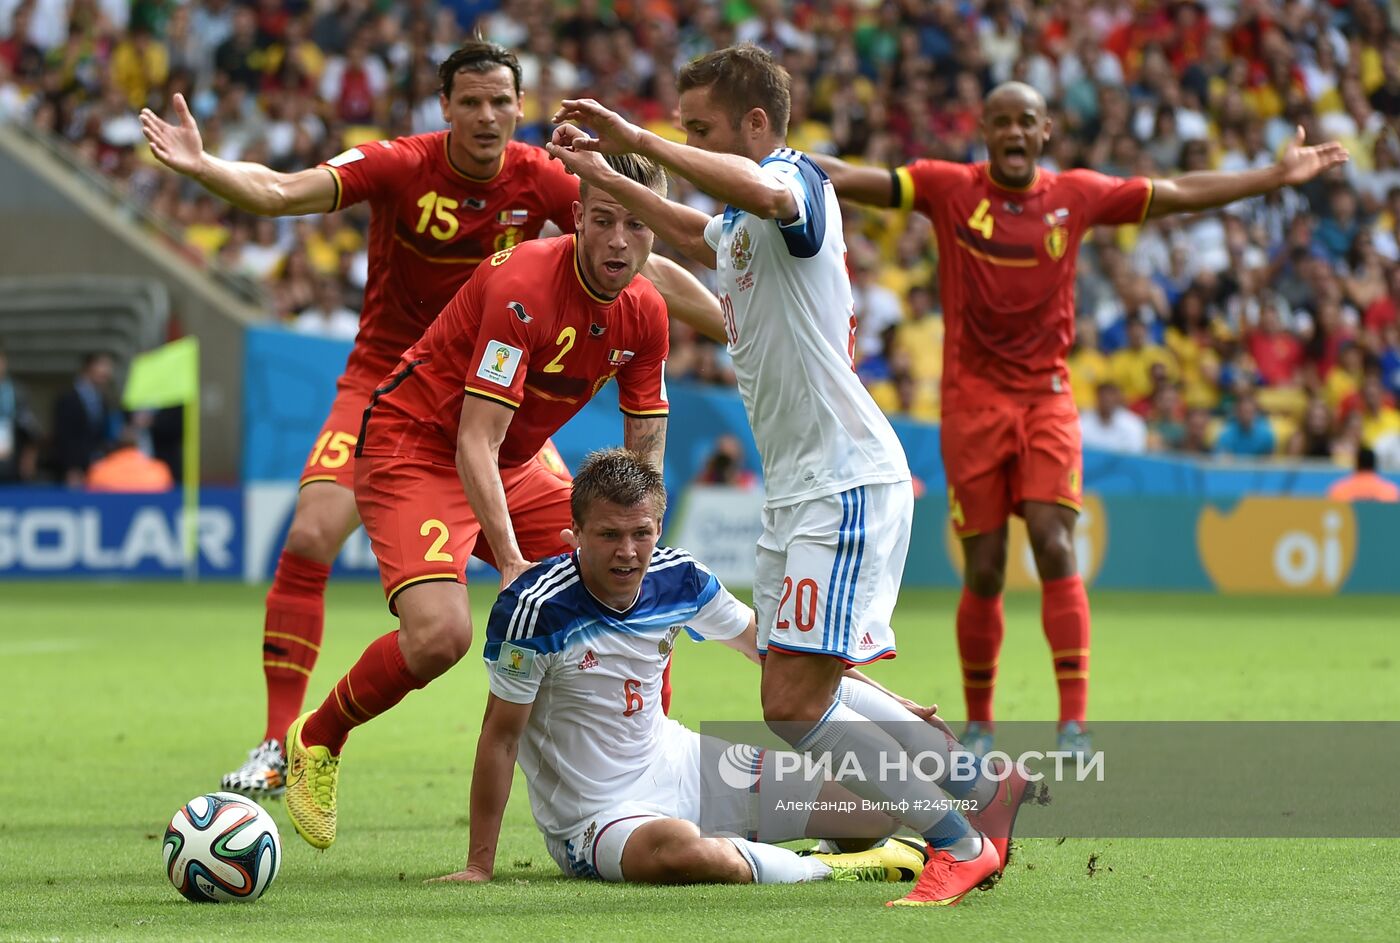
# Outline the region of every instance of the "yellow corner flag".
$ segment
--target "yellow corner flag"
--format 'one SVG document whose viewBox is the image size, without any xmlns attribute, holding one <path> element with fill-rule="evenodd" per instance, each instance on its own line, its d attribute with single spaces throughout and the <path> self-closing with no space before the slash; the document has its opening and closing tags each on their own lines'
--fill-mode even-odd
<svg viewBox="0 0 1400 943">
<path fill-rule="evenodd" d="M 183 487 L 184 501 L 183 528 L 185 539 L 186 578 L 193 580 L 197 574 L 197 534 L 200 474 L 199 463 L 199 346 L 197 338 L 190 335 L 133 358 L 123 396 L 123 407 L 132 410 L 183 406 Z"/>
</svg>

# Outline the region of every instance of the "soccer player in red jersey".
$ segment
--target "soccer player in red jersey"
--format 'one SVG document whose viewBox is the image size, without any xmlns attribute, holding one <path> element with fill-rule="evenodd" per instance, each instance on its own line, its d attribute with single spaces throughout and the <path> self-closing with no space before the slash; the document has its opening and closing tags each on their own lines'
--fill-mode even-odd
<svg viewBox="0 0 1400 943">
<path fill-rule="evenodd" d="M 931 218 L 939 247 L 939 279 L 945 323 L 941 447 L 948 484 L 950 518 L 965 552 L 964 590 L 957 614 L 957 630 L 969 724 L 962 743 L 982 753 L 991 748 L 993 687 L 1004 628 L 1001 596 L 1006 569 L 1008 516 L 1023 516 L 1042 584 L 1042 623 L 1050 648 L 1059 691 L 1060 749 L 1088 751 L 1084 730 L 1089 672 L 1090 608 L 1075 560 L 1073 533 L 1080 505 L 1082 458 L 1078 417 L 1072 401 L 1066 358 L 1073 338 L 1076 249 L 1093 226 L 1128 224 L 1175 213 L 1201 211 L 1305 181 L 1348 159 L 1344 147 L 1334 143 L 1304 148 L 1302 130 L 1273 167 L 1235 173 L 1202 172 L 1171 179 L 1114 178 L 1086 169 L 1053 174 L 1036 166 L 1052 130 L 1044 98 L 1030 86 L 1013 82 L 995 87 L 985 98 L 982 126 L 990 160 L 967 165 L 924 159 L 893 171 L 852 166 L 835 159 L 816 157 L 843 198 L 880 206 L 912 208 Z"/>
<path fill-rule="evenodd" d="M 469 648 L 473 631 L 462 569 L 482 535 L 506 587 L 536 560 L 569 550 L 561 534 L 570 524 L 570 486 L 533 460 L 543 443 L 613 377 L 618 381 L 625 445 L 661 467 L 668 411 L 663 372 L 670 339 L 665 304 L 649 280 L 636 278 L 652 248 L 653 232 L 603 191 L 587 187 L 576 209 L 575 235 L 532 241 L 497 253 L 461 288 L 434 323 L 375 390 L 363 417 L 355 466 L 355 497 L 381 571 L 389 608 L 399 616 L 400 628 L 374 641 L 317 710 L 297 718 L 288 731 L 287 810 L 299 833 L 316 847 L 327 847 L 335 838 L 339 755 L 351 729 L 392 708 L 402 697 L 449 670 Z M 666 176 L 657 164 L 635 156 L 610 159 L 616 172 L 664 194 Z"/>
<path fill-rule="evenodd" d="M 243 766 L 223 777 L 222 787 L 255 796 L 280 796 L 286 775 L 282 735 L 301 710 L 324 631 L 324 590 L 334 558 L 359 523 L 353 492 L 355 443 L 369 395 L 486 257 L 538 236 L 547 221 L 571 233 L 579 183 L 541 149 L 510 140 L 521 112 L 519 63 L 511 52 L 493 43 L 469 42 L 440 64 L 441 108 L 448 130 L 357 146 L 314 168 L 286 175 L 256 163 L 226 161 L 204 152 L 198 128 L 182 96 L 174 98 L 178 127 L 144 109 L 139 120 L 157 158 L 233 205 L 255 214 L 277 216 L 338 211 L 361 201 L 370 203 L 369 270 L 360 329 L 331 409 L 302 472 L 299 498 L 266 603 L 263 646 L 268 711 L 264 738 Z M 646 269 L 670 304 L 670 312 L 718 340 L 724 337 L 717 300 L 678 265 L 656 256 Z M 540 460 L 568 475 L 551 443 L 545 443 Z"/>
</svg>

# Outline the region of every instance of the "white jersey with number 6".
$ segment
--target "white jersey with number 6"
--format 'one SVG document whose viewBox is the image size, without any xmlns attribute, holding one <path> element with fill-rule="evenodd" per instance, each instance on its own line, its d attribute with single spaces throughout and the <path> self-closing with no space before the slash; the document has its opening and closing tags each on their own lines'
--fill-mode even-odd
<svg viewBox="0 0 1400 943">
<path fill-rule="evenodd" d="M 747 629 L 752 612 L 727 591 L 709 571 L 682 549 L 656 548 L 636 600 L 627 610 L 614 610 L 597 600 L 584 586 L 574 554 L 548 559 L 527 570 L 499 595 L 489 618 L 484 653 L 491 692 L 506 702 L 534 705 L 519 747 L 518 762 L 527 779 L 532 812 L 539 829 L 551 840 L 564 841 L 580 834 L 598 813 L 630 801 L 666 808 L 684 771 L 660 769 L 674 758 L 668 745 L 678 727 L 663 715 L 660 698 L 664 670 L 676 638 L 683 630 L 697 639 L 731 639 Z"/>
<path fill-rule="evenodd" d="M 855 374 L 852 363 L 855 321 L 839 204 L 829 179 L 807 156 L 789 148 L 779 148 L 761 162 L 760 171 L 791 190 L 798 207 L 797 219 L 785 224 L 729 207 L 706 226 L 705 239 L 716 252 L 720 296 L 734 368 L 763 465 L 766 505 L 772 509 L 843 492 L 862 485 L 908 481 L 910 474 L 903 450 L 891 427 Z"/>
</svg>

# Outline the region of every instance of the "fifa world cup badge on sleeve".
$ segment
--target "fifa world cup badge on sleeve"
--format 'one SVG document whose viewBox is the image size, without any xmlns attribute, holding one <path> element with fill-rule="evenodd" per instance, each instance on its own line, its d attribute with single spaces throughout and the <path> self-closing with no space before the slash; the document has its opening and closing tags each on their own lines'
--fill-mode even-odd
<svg viewBox="0 0 1400 943">
<path fill-rule="evenodd" d="M 497 341 L 493 340 L 487 345 L 477 372 L 477 376 L 499 385 L 509 387 L 512 383 L 522 358 L 522 349 Z"/>
<path fill-rule="evenodd" d="M 509 678 L 522 679 L 528 678 L 531 674 L 533 665 L 534 653 L 526 649 L 515 646 L 509 643 L 502 643 L 500 655 L 495 668 L 496 673 Z"/>
</svg>

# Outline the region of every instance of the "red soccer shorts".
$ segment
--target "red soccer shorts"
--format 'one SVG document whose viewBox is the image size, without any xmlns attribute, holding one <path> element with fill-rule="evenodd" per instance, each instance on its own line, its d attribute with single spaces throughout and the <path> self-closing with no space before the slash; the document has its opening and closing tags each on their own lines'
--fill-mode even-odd
<svg viewBox="0 0 1400 943">
<path fill-rule="evenodd" d="M 336 397 L 301 474 L 300 486 L 304 487 L 312 482 L 327 481 L 348 489 L 354 486 L 355 453 L 364 411 L 372 394 L 373 386 L 363 387 L 357 383 L 352 384 L 343 379 L 338 383 Z"/>
<path fill-rule="evenodd" d="M 480 525 L 466 499 L 455 467 L 409 457 L 362 455 L 355 463 L 355 492 L 359 513 L 379 564 L 381 578 L 391 612 L 397 613 L 394 600 L 408 586 L 433 580 L 465 582 L 464 569 L 471 555 L 493 563 L 491 551 L 483 540 L 479 547 Z M 571 525 L 569 482 L 549 470 L 542 461 L 531 461 L 515 468 L 502 470 L 502 480 L 517 541 L 525 558 L 534 561 L 567 551 L 559 532 Z"/>
<path fill-rule="evenodd" d="M 363 389 L 341 378 L 334 401 L 301 474 L 299 487 L 304 487 L 312 482 L 327 481 L 348 489 L 354 489 L 355 453 L 365 411 L 373 392 L 372 388 Z M 551 439 L 546 441 L 536 458 L 552 473 L 566 482 L 572 481 L 572 474 Z"/>
<path fill-rule="evenodd" d="M 1000 397 L 974 407 L 944 410 L 941 428 L 941 448 L 948 485 L 950 518 L 959 538 L 1000 529 L 1012 513 L 1022 514 L 1024 501 L 1060 504 L 1079 511 L 1082 499 L 1082 454 L 1079 418 L 1069 395 L 1054 395 L 1023 402 Z"/>
</svg>

